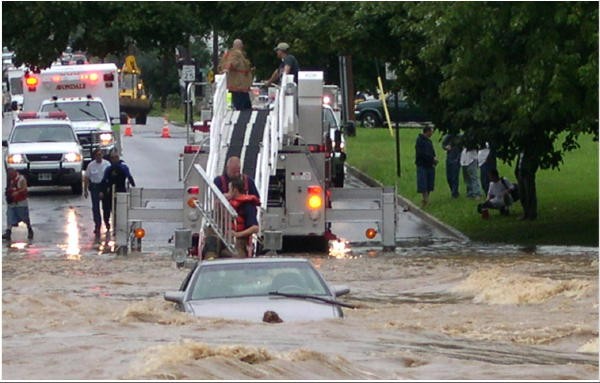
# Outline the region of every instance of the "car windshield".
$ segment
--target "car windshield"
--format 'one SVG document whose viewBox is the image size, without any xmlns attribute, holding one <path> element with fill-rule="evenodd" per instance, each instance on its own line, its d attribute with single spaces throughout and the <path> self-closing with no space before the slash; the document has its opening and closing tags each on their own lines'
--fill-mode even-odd
<svg viewBox="0 0 600 383">
<path fill-rule="evenodd" d="M 67 125 L 24 125 L 22 126 L 16 126 L 12 136 L 11 143 L 49 142 L 77 142 L 71 127 Z"/>
<path fill-rule="evenodd" d="M 265 296 L 272 292 L 276 292 L 322 296 L 328 296 L 328 290 L 323 280 L 313 268 L 307 263 L 287 262 L 279 262 L 275 263 L 235 263 L 227 264 L 203 265 L 192 284 L 192 300 L 232 297 L 257 296 Z"/>
<path fill-rule="evenodd" d="M 71 121 L 105 121 L 106 117 L 102 103 L 95 101 L 83 101 L 81 102 L 51 103 L 46 104 L 41 107 L 41 112 L 64 111 Z"/>
</svg>

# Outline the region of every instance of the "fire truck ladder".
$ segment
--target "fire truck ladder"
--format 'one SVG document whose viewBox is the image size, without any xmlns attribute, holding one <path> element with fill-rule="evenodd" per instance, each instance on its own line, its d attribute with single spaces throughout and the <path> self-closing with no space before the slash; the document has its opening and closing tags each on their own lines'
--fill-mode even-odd
<svg viewBox="0 0 600 383">
<path fill-rule="evenodd" d="M 261 215 L 265 208 L 270 176 L 275 171 L 279 138 L 279 133 L 277 129 L 279 108 L 275 107 L 271 110 L 251 110 L 235 111 L 227 109 L 226 98 L 226 75 L 216 75 L 216 89 L 213 97 L 213 116 L 210 134 L 210 147 L 205 173 L 200 166 L 195 165 L 196 169 L 202 178 L 200 184 L 207 193 L 212 201 L 203 201 L 197 205 L 204 219 L 201 228 L 209 226 L 228 247 L 233 247 L 234 240 L 232 236 L 230 219 L 237 216 L 229 203 L 213 182 L 214 178 L 224 173 L 227 159 L 233 156 L 240 157 L 241 172 L 253 178 L 258 190 L 262 206 L 257 209 L 257 218 L 260 222 Z M 191 175 L 186 173 L 186 184 L 198 184 L 192 179 L 188 179 Z M 204 243 L 204 230 L 200 229 L 200 244 Z M 231 236 L 231 242 L 227 242 Z"/>
</svg>

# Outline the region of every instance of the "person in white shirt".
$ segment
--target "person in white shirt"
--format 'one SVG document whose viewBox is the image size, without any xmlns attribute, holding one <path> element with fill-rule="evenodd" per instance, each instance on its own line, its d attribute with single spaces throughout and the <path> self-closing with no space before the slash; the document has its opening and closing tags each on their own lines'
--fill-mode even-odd
<svg viewBox="0 0 600 383">
<path fill-rule="evenodd" d="M 462 168 L 463 176 L 466 187 L 466 194 L 468 198 L 474 199 L 478 198 L 482 195 L 479 183 L 478 170 L 478 153 L 477 149 L 470 150 L 464 147 L 460 159 L 460 163 Z"/>
<path fill-rule="evenodd" d="M 99 196 L 103 190 L 104 186 L 102 182 L 105 171 L 111 165 L 110 162 L 103 158 L 102 150 L 96 149 L 93 154 L 94 160 L 89 163 L 85 172 L 84 179 L 84 197 L 88 198 L 88 188 L 91 194 L 92 206 L 92 210 L 95 227 L 94 232 L 96 238 L 100 237 L 100 230 L 102 222 L 102 219 L 100 211 L 100 203 L 102 200 L 102 208 L 105 224 L 108 232 L 110 225 L 107 218 L 110 217 L 110 209 L 112 205 Z"/>
<path fill-rule="evenodd" d="M 488 174 L 490 179 L 489 187 L 486 201 L 483 203 L 478 205 L 477 209 L 480 214 L 485 209 L 499 209 L 502 215 L 509 215 L 509 208 L 513 201 L 510 193 L 513 188 L 513 184 L 505 178 L 500 177 L 497 169 L 491 169 Z"/>
</svg>

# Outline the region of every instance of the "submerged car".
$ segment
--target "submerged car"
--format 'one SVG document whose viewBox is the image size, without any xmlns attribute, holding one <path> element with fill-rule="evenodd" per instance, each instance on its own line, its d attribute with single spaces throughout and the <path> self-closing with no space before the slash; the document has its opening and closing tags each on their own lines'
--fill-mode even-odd
<svg viewBox="0 0 600 383">
<path fill-rule="evenodd" d="M 165 292 L 164 297 L 167 301 L 175 302 L 180 310 L 199 317 L 209 317 L 253 321 L 269 321 L 264 318 L 273 314 L 284 322 L 318 320 L 344 317 L 341 306 L 353 307 L 344 303 L 336 301 L 336 297 L 349 293 L 350 289 L 345 286 L 329 286 L 321 275 L 307 259 L 297 258 L 261 258 L 223 259 L 199 262 L 188 275 L 178 291 Z"/>
</svg>

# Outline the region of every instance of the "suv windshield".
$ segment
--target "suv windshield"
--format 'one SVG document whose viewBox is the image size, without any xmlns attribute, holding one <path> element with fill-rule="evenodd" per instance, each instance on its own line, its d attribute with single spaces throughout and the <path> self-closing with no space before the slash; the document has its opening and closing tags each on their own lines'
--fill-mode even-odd
<svg viewBox="0 0 600 383">
<path fill-rule="evenodd" d="M 49 142 L 76 142 L 76 138 L 71 127 L 67 125 L 24 125 L 22 126 L 16 126 L 12 136 L 11 143 Z"/>
<path fill-rule="evenodd" d="M 68 117 L 72 121 L 106 121 L 106 118 L 103 106 L 100 102 L 88 101 L 84 101 L 80 102 L 52 103 L 45 104 L 42 107 L 40 112 L 62 111 L 66 112 Z"/>
</svg>

